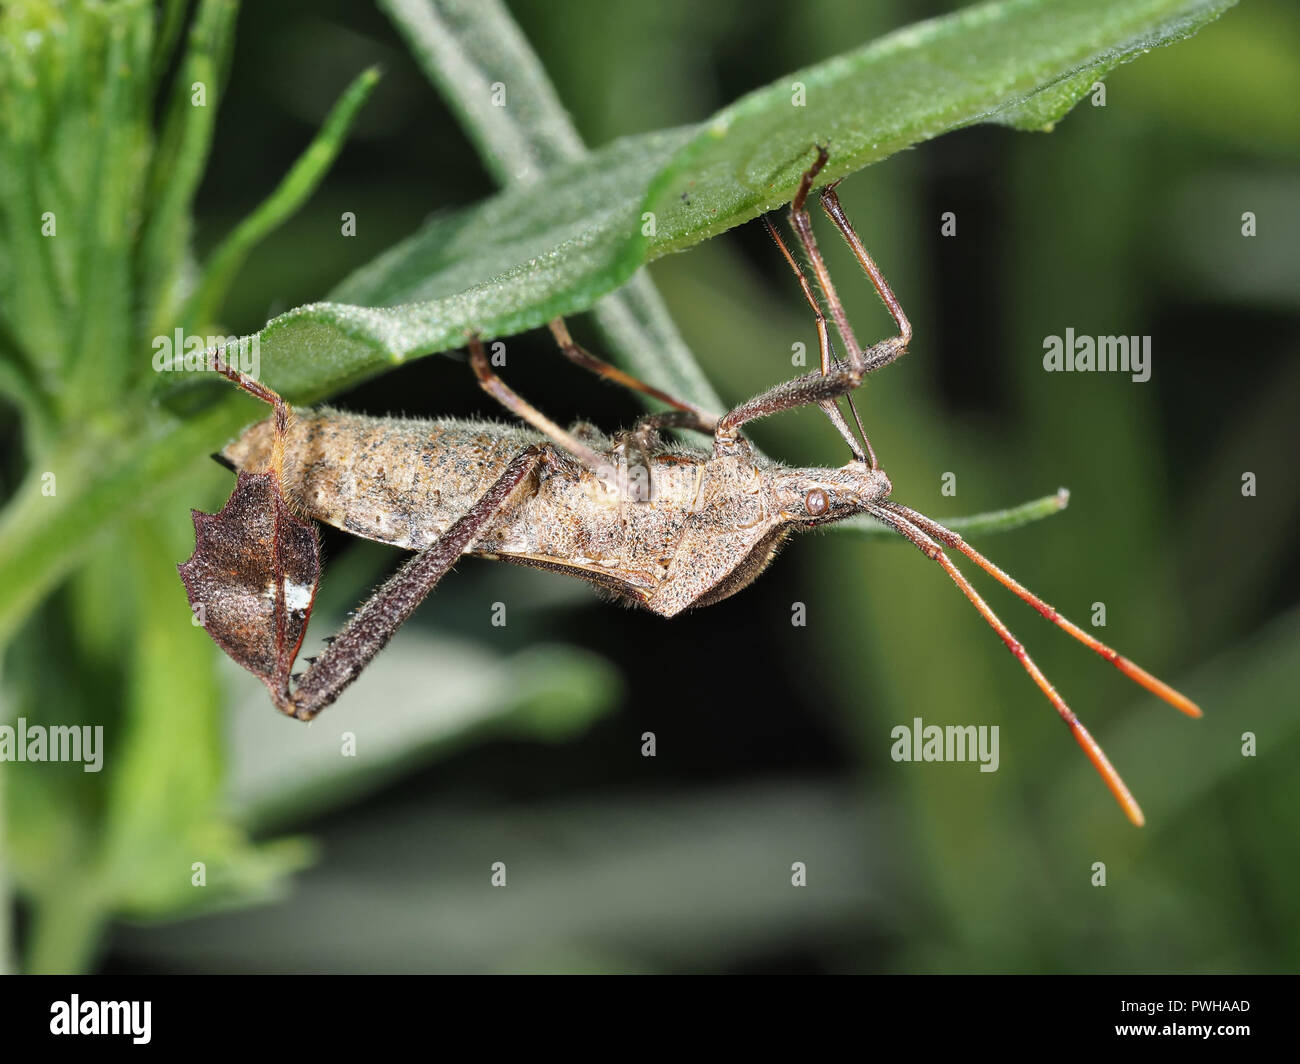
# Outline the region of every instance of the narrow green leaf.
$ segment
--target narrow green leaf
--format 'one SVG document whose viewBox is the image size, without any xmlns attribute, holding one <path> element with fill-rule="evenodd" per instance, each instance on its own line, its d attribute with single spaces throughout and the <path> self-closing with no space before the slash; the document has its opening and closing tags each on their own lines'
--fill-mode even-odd
<svg viewBox="0 0 1300 1064">
<path fill-rule="evenodd" d="M 190 30 L 189 51 L 177 74 L 167 118 L 154 158 L 148 203 L 153 204 L 144 228 L 139 252 L 144 314 L 141 329 L 145 337 L 170 332 L 184 299 L 182 267 L 188 260 L 192 202 L 206 169 L 219 100 L 221 70 L 228 54 L 238 4 L 231 0 L 204 0 Z M 196 84 L 203 86 L 204 101 L 202 107 L 193 103 Z"/>
<path fill-rule="evenodd" d="M 491 173 L 502 186 L 534 183 L 554 166 L 586 156 L 586 149 L 537 57 L 500 0 L 379 0 L 379 4 L 405 39 L 417 61 L 455 111 Z M 503 106 L 494 101 L 494 84 L 508 93 Z"/>
<path fill-rule="evenodd" d="M 373 67 L 357 77 L 336 103 L 318 134 L 271 194 L 213 252 L 185 318 L 201 327 L 214 321 L 230 284 L 249 253 L 256 245 L 297 211 L 318 186 L 342 148 L 353 120 L 379 79 L 379 71 Z"/>
<path fill-rule="evenodd" d="M 59 250 L 75 243 L 57 184 L 45 179 L 51 168 L 43 157 L 51 139 L 49 126 L 54 124 L 54 97 L 66 97 L 65 112 L 76 112 L 85 100 L 67 83 L 74 77 L 68 57 L 74 35 L 62 13 L 51 10 L 0 6 L 0 236 L 7 253 L 0 257 L 0 320 L 32 368 L 53 374 L 61 363 L 64 350 L 66 276 L 60 271 Z M 41 231 L 52 213 L 54 222 L 63 217 L 66 239 L 51 239 Z M 86 64 L 97 54 L 102 43 L 94 41 L 77 58 Z"/>
<path fill-rule="evenodd" d="M 187 0 L 165 0 L 160 6 L 157 23 L 151 63 L 153 85 L 156 87 L 172 57 L 175 45 L 181 31 L 188 6 Z"/>
<path fill-rule="evenodd" d="M 75 418 L 104 403 L 104 397 L 122 391 L 135 358 L 133 325 L 134 295 L 131 284 L 135 207 L 140 198 L 147 150 L 147 130 L 143 123 L 149 107 L 147 70 L 152 40 L 147 12 L 132 18 L 122 18 L 105 28 L 108 36 L 102 88 L 94 110 L 84 163 L 78 178 L 86 182 L 75 222 L 79 249 L 73 318 L 77 325 L 64 353 L 65 412 Z"/>
<path fill-rule="evenodd" d="M 1043 497 L 1006 509 L 961 517 L 935 519 L 951 530 L 967 537 L 975 537 L 1012 530 L 1060 512 L 1068 506 L 1069 491 L 1061 487 L 1055 494 Z M 904 542 L 898 533 L 872 518 L 863 516 L 840 522 L 829 527 L 854 532 L 861 536 Z"/>
</svg>

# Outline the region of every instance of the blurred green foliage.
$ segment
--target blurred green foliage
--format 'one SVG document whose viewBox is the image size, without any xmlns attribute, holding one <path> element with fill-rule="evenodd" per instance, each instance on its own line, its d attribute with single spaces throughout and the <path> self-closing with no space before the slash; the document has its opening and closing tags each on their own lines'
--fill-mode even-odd
<svg viewBox="0 0 1300 1064">
<path fill-rule="evenodd" d="M 1109 74 L 1106 107 L 1081 106 L 1048 138 L 989 128 L 960 132 L 855 176 L 840 195 L 918 328 L 911 356 L 865 388 L 861 409 L 901 500 L 942 518 L 1071 487 L 1070 511 L 996 541 L 989 552 L 1077 620 L 1107 602 L 1105 638 L 1201 700 L 1207 720 L 1182 721 L 1003 595 L 993 599 L 1113 756 L 1147 810 L 1147 829 L 1131 830 L 1025 677 L 937 570 L 907 548 L 831 534 L 802 540 L 745 596 L 669 625 L 611 609 L 542 574 L 466 565 L 338 709 L 305 737 L 189 623 L 173 564 L 190 552 L 189 506 L 214 508 L 229 479 L 193 461 L 260 411 L 239 398 L 155 403 L 148 342 L 160 320 L 198 331 L 244 332 L 321 293 L 446 204 L 482 200 L 488 185 L 384 18 L 343 3 L 246 8 L 232 52 L 233 6 L 204 2 L 183 32 L 185 4 L 106 3 L 72 33 L 52 31 L 64 8 L 20 1 L 0 15 L 8 93 L 26 85 L 18 54 L 53 57 L 39 151 L 4 126 L 0 352 L 13 453 L 3 469 L 12 500 L 0 527 L 0 619 L 26 617 L 5 658 L 3 719 L 105 723 L 109 746 L 101 775 L 70 765 L 3 765 L 4 881 L 22 897 L 26 965 L 51 971 L 90 967 L 113 915 L 110 964 L 200 970 L 706 970 L 760 967 L 914 971 L 1295 970 L 1300 920 L 1289 898 L 1296 869 L 1295 694 L 1300 628 L 1288 530 L 1300 503 L 1294 479 L 1297 307 L 1297 17 L 1284 3 L 1248 4 L 1190 39 Z M 899 4 L 542 4 L 511 5 L 586 144 L 700 121 L 741 94 L 930 13 Z M 650 272 L 716 391 L 733 400 L 768 386 L 813 327 L 781 263 L 742 233 L 654 263 Z M 1086 333 L 1152 333 L 1154 382 L 1041 372 L 1042 338 L 1071 326 Z M 890 762 L 889 728 L 913 719 L 1002 725 L 1002 769 Z M 330 148 L 271 226 L 239 227 L 271 183 L 260 148 L 271 128 Z M 467 401 L 451 380 L 411 366 L 349 398 L 349 405 L 441 409 Z M 794 462 L 843 460 L 816 412 L 764 422 L 754 433 L 765 450 Z M 392 559 L 364 544 L 331 559 L 316 639 Z M 324 103 L 376 62 L 387 70 L 345 148 Z M 861 333 L 888 322 L 842 247 L 822 243 Z M 61 192 L 59 251 L 16 244 L 34 189 Z M 602 394 L 538 375 L 511 343 L 511 368 L 549 411 Z M 154 123 L 199 78 L 230 85 L 222 110 Z M 323 843 L 321 864 L 285 881 L 309 856 L 300 840 L 248 841 L 309 822 Z M 229 264 L 239 232 L 266 240 L 242 267 L 205 275 L 196 261 Z M 280 902 L 176 923 L 176 915 L 272 898 Z M 489 630 L 483 602 L 509 601 L 510 628 Z M 356 243 L 337 239 L 340 211 L 361 211 Z M 486 886 L 492 861 L 509 862 L 508 891 Z M 791 600 L 809 604 L 809 629 L 789 631 Z M 957 239 L 934 237 L 943 210 L 958 213 Z M 94 242 L 61 242 L 88 211 Z M 789 887 L 791 861 L 809 864 L 809 888 Z M 341 732 L 354 732 L 362 757 L 338 757 Z M 638 754 L 647 727 L 659 735 L 659 758 Z M 115 154 L 93 138 L 123 120 Z M 211 136 L 221 163 L 199 191 Z M 1258 212 L 1259 236 L 1240 237 L 1243 210 Z M 1259 757 L 1240 757 L 1242 732 L 1258 734 Z M 1259 496 L 1241 496 L 1241 471 L 1258 473 Z M 192 862 L 208 864 L 207 890 L 191 888 Z M 38 491 L 43 471 L 59 477 L 54 500 Z M 938 488 L 956 470 L 956 499 Z M 1090 885 L 1100 859 L 1110 885 Z"/>
</svg>

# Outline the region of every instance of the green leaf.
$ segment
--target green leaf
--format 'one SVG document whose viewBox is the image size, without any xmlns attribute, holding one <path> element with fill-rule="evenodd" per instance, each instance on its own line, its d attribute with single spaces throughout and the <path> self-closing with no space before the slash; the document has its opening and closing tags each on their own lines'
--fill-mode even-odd
<svg viewBox="0 0 1300 1064">
<path fill-rule="evenodd" d="M 1017 0 L 983 5 L 896 32 L 874 43 L 785 77 L 737 102 L 698 127 L 624 138 L 578 162 L 550 168 L 538 182 L 509 189 L 481 206 L 437 219 L 343 283 L 326 302 L 301 307 L 272 321 L 260 334 L 267 381 L 295 401 L 312 401 L 409 358 L 458 347 L 471 329 L 489 338 L 540 326 L 552 316 L 582 311 L 627 281 L 643 263 L 709 238 L 789 201 L 817 143 L 829 142 L 833 154 L 824 176 L 832 180 L 942 133 L 987 120 L 1041 129 L 1060 118 L 1099 74 L 1158 45 L 1184 37 L 1231 6 L 1232 0 Z"/>
<path fill-rule="evenodd" d="M 132 72 L 148 65 L 152 41 L 148 19 L 119 20 L 109 27 L 102 93 L 91 114 L 86 146 L 77 177 L 97 194 L 85 197 L 77 214 L 68 219 L 76 229 L 79 252 L 75 288 L 80 293 L 94 292 L 96 298 L 74 302 L 76 329 L 68 336 L 63 369 L 69 392 L 79 397 L 63 404 L 76 416 L 100 404 L 104 395 L 119 391 L 133 357 L 132 229 L 143 182 L 142 161 L 147 158 L 147 131 L 138 119 L 147 106 L 143 91 L 146 81 Z"/>
<path fill-rule="evenodd" d="M 741 99 L 709 120 L 663 172 L 653 177 L 645 206 L 657 215 L 657 235 L 645 240 L 641 255 L 651 258 L 682 249 L 788 202 L 810 160 L 813 143 L 829 145 L 832 156 L 821 177 L 828 182 L 947 132 L 985 121 L 1026 129 L 1047 129 L 1065 115 L 1099 75 L 1155 47 L 1186 37 L 1233 5 L 1231 0 L 1014 0 L 975 6 L 894 32 L 860 49 L 790 75 Z M 803 86 L 802 105 L 795 103 L 796 87 Z"/>
<path fill-rule="evenodd" d="M 686 139 L 687 130 L 622 139 L 592 157 L 554 169 L 541 184 L 505 192 L 470 210 L 438 219 L 343 282 L 326 303 L 309 304 L 275 318 L 259 333 L 264 380 L 294 402 L 312 402 L 407 358 L 462 346 L 474 328 L 487 337 L 513 334 L 546 324 L 550 318 L 587 309 L 610 289 L 610 263 L 620 255 L 627 233 L 626 219 L 637 216 L 640 178 L 648 168 L 663 164 Z"/>
<path fill-rule="evenodd" d="M 0 256 L 0 329 L 5 359 L 20 363 L 38 388 L 37 404 L 51 408 L 76 405 L 68 395 L 84 387 L 100 394 L 129 349 L 120 311 L 133 305 L 129 293 L 131 235 L 137 221 L 135 202 L 147 157 L 147 129 L 139 117 L 145 109 L 136 68 L 149 62 L 151 13 L 143 2 L 86 8 L 31 3 L 0 8 L 0 231 L 7 252 Z M 86 346 L 95 349 L 96 360 L 72 383 L 65 381 Z M 99 285 L 99 297 L 92 306 L 77 298 L 86 284 Z"/>
</svg>

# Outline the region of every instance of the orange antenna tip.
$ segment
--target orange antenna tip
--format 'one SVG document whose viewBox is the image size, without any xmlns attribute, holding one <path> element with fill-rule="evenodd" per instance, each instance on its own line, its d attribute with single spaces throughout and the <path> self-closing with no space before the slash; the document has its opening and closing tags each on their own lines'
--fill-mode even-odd
<svg viewBox="0 0 1300 1064">
<path fill-rule="evenodd" d="M 1199 718 L 1203 716 L 1202 710 L 1193 702 L 1178 691 L 1123 656 L 1117 655 L 1112 660 L 1114 665 L 1125 675 L 1181 712 L 1192 718 Z"/>
<path fill-rule="evenodd" d="M 1065 720 L 1076 740 L 1106 784 L 1127 816 L 1134 825 L 1140 827 L 1145 825 L 1144 814 L 1130 791 L 1099 745 L 1075 715 L 1071 711 Z"/>
</svg>

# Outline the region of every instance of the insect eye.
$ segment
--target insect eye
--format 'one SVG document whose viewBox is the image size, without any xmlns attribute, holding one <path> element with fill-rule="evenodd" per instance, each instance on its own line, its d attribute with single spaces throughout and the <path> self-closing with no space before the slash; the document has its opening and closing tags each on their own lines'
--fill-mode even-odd
<svg viewBox="0 0 1300 1064">
<path fill-rule="evenodd" d="M 805 506 L 808 513 L 812 516 L 819 516 L 826 512 L 829 506 L 829 500 L 825 491 L 820 488 L 813 488 L 807 494 L 805 500 Z"/>
</svg>

